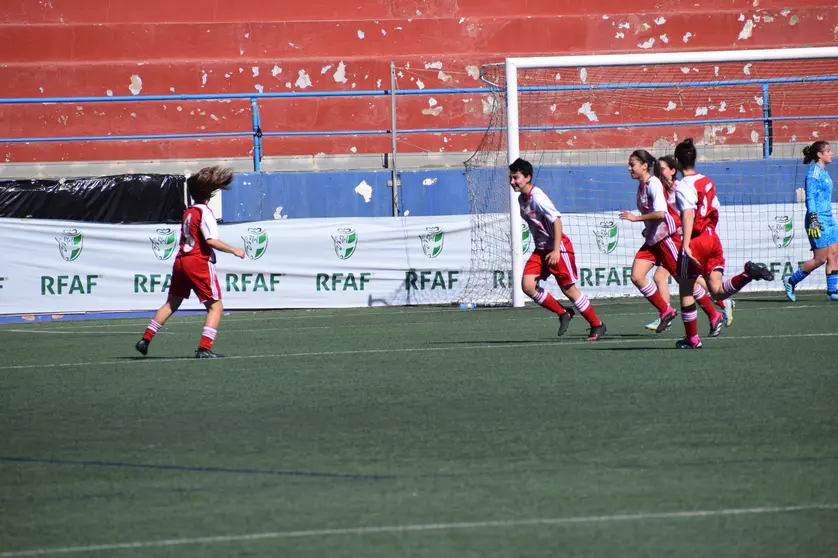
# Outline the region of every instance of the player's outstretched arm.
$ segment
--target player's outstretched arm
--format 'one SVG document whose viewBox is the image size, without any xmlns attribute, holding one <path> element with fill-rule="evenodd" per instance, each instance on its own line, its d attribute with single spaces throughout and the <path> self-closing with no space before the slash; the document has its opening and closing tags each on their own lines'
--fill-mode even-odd
<svg viewBox="0 0 838 558">
<path fill-rule="evenodd" d="M 638 215 L 629 210 L 620 210 L 620 219 L 632 222 L 638 222 L 659 220 L 663 220 L 665 217 L 665 212 L 661 211 L 655 211 L 644 214 Z"/>
<path fill-rule="evenodd" d="M 207 239 L 207 244 L 214 249 L 223 252 L 232 254 L 242 259 L 245 257 L 245 251 L 240 248 L 234 248 L 219 239 Z"/>
</svg>

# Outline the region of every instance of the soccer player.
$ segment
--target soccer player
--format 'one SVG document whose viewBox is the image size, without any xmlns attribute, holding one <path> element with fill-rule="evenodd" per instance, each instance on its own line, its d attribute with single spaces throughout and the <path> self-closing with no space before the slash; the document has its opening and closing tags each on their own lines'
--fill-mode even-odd
<svg viewBox="0 0 838 558">
<path fill-rule="evenodd" d="M 800 265 L 798 269 L 789 277 L 783 279 L 787 298 L 791 301 L 796 301 L 795 286 L 826 262 L 827 300 L 838 301 L 838 227 L 832 213 L 832 204 L 833 182 L 825 167 L 832 162 L 833 155 L 830 144 L 825 141 L 818 141 L 803 149 L 804 164 L 815 163 L 810 166 L 805 182 L 806 198 L 806 216 L 805 223 L 813 257 Z"/>
<path fill-rule="evenodd" d="M 539 287 L 539 281 L 553 275 L 565 296 L 570 299 L 575 307 L 590 324 L 589 341 L 599 340 L 606 333 L 606 326 L 597 316 L 589 300 L 575 285 L 578 276 L 573 246 L 569 238 L 563 233 L 561 215 L 547 195 L 539 188 L 532 184 L 533 167 L 528 161 L 518 158 L 509 167 L 511 188 L 517 193 L 522 218 L 528 225 L 535 243 L 535 250 L 525 265 L 522 281 L 522 290 L 538 304 L 559 316 L 558 337 L 566 332 L 575 313 L 572 308 L 566 308 L 559 304 L 552 295 Z"/>
<path fill-rule="evenodd" d="M 710 337 L 718 336 L 720 332 L 717 312 L 713 305 L 715 304 L 724 317 L 724 325 L 729 328 L 733 322 L 733 309 L 736 303 L 731 299 L 727 299 L 721 302 L 711 299 L 707 292 L 707 285 L 702 277 L 698 277 L 693 295 L 710 322 Z M 677 239 L 673 236 L 680 252 L 681 246 L 681 218 L 675 200 L 675 179 L 678 169 L 673 155 L 666 155 L 658 158 L 656 176 L 661 181 L 666 199 L 668 209 L 678 228 L 678 234 Z M 658 266 L 653 277 L 657 289 L 664 301 L 669 305 L 669 279 L 674 271 L 657 263 Z M 646 329 L 657 332 L 661 322 L 660 316 L 653 322 L 646 324 Z M 668 329 L 673 326 L 671 322 L 663 328 Z"/>
<path fill-rule="evenodd" d="M 207 314 L 198 348 L 195 352 L 195 358 L 219 358 L 223 355 L 211 351 L 223 310 L 221 290 L 215 268 L 215 250 L 232 254 L 240 258 L 246 257 L 242 248 L 234 248 L 220 240 L 216 219 L 207 204 L 217 190 L 229 190 L 234 172 L 230 169 L 214 166 L 205 168 L 188 178 L 187 187 L 190 197 L 196 202 L 183 213 L 180 248 L 173 265 L 171 284 L 166 303 L 161 306 L 149 323 L 141 340 L 134 347 L 143 355 L 147 354 L 149 345 L 157 332 L 193 291 L 206 308 Z"/>
<path fill-rule="evenodd" d="M 685 338 L 676 343 L 676 348 L 687 349 L 702 348 L 702 343 L 697 332 L 696 318 L 697 314 L 695 300 L 692 294 L 696 280 L 699 276 L 703 276 L 714 299 L 723 300 L 738 292 L 753 280 L 773 280 L 774 276 L 766 267 L 747 261 L 742 273 L 723 282 L 725 260 L 722 245 L 716 233 L 719 215 L 719 203 L 713 182 L 707 177 L 695 171 L 697 154 L 692 138 L 687 138 L 676 146 L 674 157 L 684 177 L 676 182 L 676 198 L 681 217 L 684 236 L 678 263 L 678 269 L 682 316 L 686 334 Z"/>
<path fill-rule="evenodd" d="M 668 285 L 669 276 L 676 272 L 675 267 L 681 245 L 680 217 L 675 203 L 674 182 L 677 167 L 673 156 L 663 156 L 656 161 L 646 150 L 636 150 L 629 158 L 628 168 L 631 176 L 639 181 L 637 195 L 637 207 L 642 215 L 638 216 L 627 210 L 621 211 L 620 218 L 632 222 L 645 222 L 643 234 L 646 241 L 636 255 L 632 268 L 632 281 L 660 313 L 660 317 L 645 327 L 659 333 L 668 329 L 677 313 L 670 305 L 670 295 Z M 722 324 L 729 327 L 732 322 L 732 302 L 718 303 L 721 313 L 714 306 L 714 302 L 707 293 L 705 281 L 700 277 L 695 287 L 694 296 L 710 321 L 710 336 L 714 337 L 720 334 Z M 656 266 L 653 282 L 646 279 L 648 272 Z"/>
</svg>

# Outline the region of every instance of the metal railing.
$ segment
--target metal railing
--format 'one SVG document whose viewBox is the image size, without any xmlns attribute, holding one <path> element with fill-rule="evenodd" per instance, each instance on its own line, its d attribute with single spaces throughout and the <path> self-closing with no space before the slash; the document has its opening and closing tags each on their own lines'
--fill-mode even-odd
<svg viewBox="0 0 838 558">
<path fill-rule="evenodd" d="M 391 135 L 393 139 L 393 158 L 395 159 L 397 134 L 486 132 L 486 127 L 420 128 L 396 130 L 396 98 L 400 96 L 423 95 L 463 95 L 492 93 L 498 90 L 491 88 L 456 88 L 401 90 L 395 89 L 395 66 L 391 63 L 391 89 L 348 91 L 204 94 L 84 97 L 10 98 L 0 99 L 0 105 L 21 104 L 98 103 L 228 100 L 241 99 L 250 101 L 252 117 L 252 129 L 247 131 L 132 135 L 98 135 L 51 137 L 0 137 L 0 143 L 29 143 L 48 142 L 154 140 L 200 138 L 253 137 L 253 169 L 257 172 L 261 171 L 264 137 L 331 136 L 364 135 Z M 311 131 L 263 131 L 258 101 L 265 99 L 300 98 L 365 97 L 372 96 L 391 96 L 391 129 L 382 129 Z M 625 83 L 590 85 L 561 85 L 520 87 L 520 92 L 680 88 L 759 85 L 763 94 L 762 118 L 726 118 L 603 124 L 566 125 L 562 126 L 521 126 L 520 131 L 551 131 L 635 128 L 676 125 L 728 124 L 762 122 L 764 127 L 763 154 L 765 158 L 770 157 L 773 139 L 773 123 L 791 120 L 813 120 L 838 119 L 838 115 L 776 117 L 772 115 L 769 93 L 771 84 L 838 82 L 838 76 L 816 76 L 761 79 L 652 83 Z M 393 185 L 397 181 L 394 164 Z"/>
</svg>

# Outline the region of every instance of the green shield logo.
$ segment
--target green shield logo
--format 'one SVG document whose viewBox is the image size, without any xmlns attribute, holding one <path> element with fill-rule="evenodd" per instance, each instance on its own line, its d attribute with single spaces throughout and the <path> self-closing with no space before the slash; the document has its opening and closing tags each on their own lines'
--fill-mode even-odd
<svg viewBox="0 0 838 558">
<path fill-rule="evenodd" d="M 785 248 L 792 242 L 794 235 L 793 219 L 789 216 L 775 216 L 775 223 L 768 225 L 772 235 L 772 240 L 777 248 Z"/>
<path fill-rule="evenodd" d="M 427 234 L 419 235 L 421 241 L 424 254 L 429 258 L 435 258 L 443 251 L 444 231 L 438 227 L 426 227 Z"/>
<path fill-rule="evenodd" d="M 241 237 L 245 244 L 245 253 L 248 258 L 252 260 L 257 260 L 263 256 L 267 249 L 268 241 L 268 235 L 267 230 L 260 227 L 248 228 L 248 235 L 247 235 Z"/>
<path fill-rule="evenodd" d="M 152 245 L 152 249 L 157 259 L 162 261 L 168 259 L 175 253 L 177 238 L 175 230 L 170 228 L 156 229 L 157 237 L 148 237 Z"/>
<path fill-rule="evenodd" d="M 604 221 L 599 223 L 598 227 L 593 230 L 599 250 L 605 254 L 609 254 L 615 250 L 618 244 L 619 236 L 619 231 L 618 224 L 614 221 Z"/>
<path fill-rule="evenodd" d="M 527 223 L 523 222 L 521 227 L 522 237 L 522 253 L 527 253 L 531 246 L 532 237 L 530 229 Z"/>
<path fill-rule="evenodd" d="M 58 243 L 61 256 L 65 261 L 74 261 L 79 257 L 83 249 L 83 233 L 76 229 L 65 229 L 62 236 L 55 238 Z"/>
<path fill-rule="evenodd" d="M 337 230 L 337 235 L 332 236 L 336 255 L 342 260 L 350 258 L 354 253 L 356 249 L 358 241 L 358 236 L 356 231 L 351 228 L 341 228 Z"/>
</svg>

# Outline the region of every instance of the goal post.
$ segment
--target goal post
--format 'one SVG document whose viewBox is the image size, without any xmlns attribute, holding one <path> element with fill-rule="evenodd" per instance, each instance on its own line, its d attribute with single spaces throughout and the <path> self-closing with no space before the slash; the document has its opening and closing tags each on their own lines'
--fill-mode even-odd
<svg viewBox="0 0 838 558">
<path fill-rule="evenodd" d="M 495 201 L 472 199 L 472 211 L 509 211 L 508 218 L 491 220 L 473 215 L 472 269 L 504 268 L 512 270 L 505 293 L 478 283 L 467 285 L 465 296 L 490 304 L 523 306 L 526 298 L 520 287 L 527 244 L 515 194 L 509 186 L 506 166 L 520 156 L 529 159 L 535 167 L 534 183 L 546 189 L 562 214 L 572 214 L 565 229 L 575 245 L 577 265 L 593 273 L 601 268 L 622 276 L 634 253 L 639 230 L 615 222 L 619 209 L 634 209 L 632 181 L 624 170 L 628 155 L 633 149 L 646 149 L 657 157 L 670 154 L 679 140 L 693 136 L 699 152 L 699 172 L 704 162 L 731 163 L 726 169 L 717 165 L 706 171 L 707 176 L 736 186 L 720 193 L 739 223 L 722 237 L 733 249 L 728 273 L 738 266 L 740 257 L 783 259 L 786 266 L 809 250 L 799 212 L 804 175 L 794 165 L 803 146 L 819 139 L 838 140 L 838 47 L 507 58 L 505 63 L 483 66 L 480 77 L 493 91 L 483 103 L 492 110 L 489 127 L 478 151 L 466 164 L 470 197 L 493 196 Z M 799 229 L 793 244 L 774 244 L 786 253 L 772 254 L 760 234 L 775 226 L 790 227 L 782 218 L 797 222 Z M 593 291 L 594 297 L 637 294 L 620 276 L 618 289 L 612 284 Z M 490 243 L 507 241 L 505 261 L 496 263 L 485 255 L 503 253 Z M 605 245 L 596 253 L 589 242 L 591 229 Z M 620 243 L 603 237 L 621 234 Z M 783 192 L 778 183 L 793 180 Z M 780 281 L 762 288 L 782 288 Z M 613 260 L 609 266 L 601 252 Z M 579 277 L 584 291 L 586 276 Z"/>
</svg>

